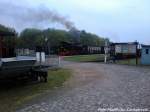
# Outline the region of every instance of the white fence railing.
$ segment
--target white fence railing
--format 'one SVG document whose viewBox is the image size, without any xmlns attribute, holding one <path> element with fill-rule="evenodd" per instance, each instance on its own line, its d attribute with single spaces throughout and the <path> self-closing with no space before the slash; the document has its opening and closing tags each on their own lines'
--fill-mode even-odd
<svg viewBox="0 0 150 112">
<path fill-rule="evenodd" d="M 42 65 L 47 66 L 60 67 L 60 57 L 57 55 L 46 55 L 45 60 L 45 62 L 41 62 L 37 61 L 36 65 Z"/>
</svg>

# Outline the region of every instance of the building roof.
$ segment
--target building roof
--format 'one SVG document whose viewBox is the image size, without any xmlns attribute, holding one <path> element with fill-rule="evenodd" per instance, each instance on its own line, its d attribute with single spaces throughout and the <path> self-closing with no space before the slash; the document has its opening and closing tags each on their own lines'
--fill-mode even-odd
<svg viewBox="0 0 150 112">
<path fill-rule="evenodd" d="M 113 43 L 110 45 L 135 45 L 139 43 L 137 42 L 127 42 L 129 43 L 125 42 L 127 43 L 123 42 L 125 43 L 121 42 L 123 43 Z"/>
<path fill-rule="evenodd" d="M 4 31 L 0 31 L 0 36 L 15 36 L 15 33 L 14 32 Z"/>
<path fill-rule="evenodd" d="M 150 45 L 140 45 L 143 47 L 150 47 Z"/>
</svg>

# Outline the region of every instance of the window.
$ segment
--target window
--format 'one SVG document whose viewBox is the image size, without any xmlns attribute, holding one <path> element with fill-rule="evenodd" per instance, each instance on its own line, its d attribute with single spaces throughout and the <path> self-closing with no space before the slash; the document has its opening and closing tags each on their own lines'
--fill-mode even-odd
<svg viewBox="0 0 150 112">
<path fill-rule="evenodd" d="M 145 50 L 146 54 L 149 54 L 149 49 L 147 49 Z"/>
</svg>

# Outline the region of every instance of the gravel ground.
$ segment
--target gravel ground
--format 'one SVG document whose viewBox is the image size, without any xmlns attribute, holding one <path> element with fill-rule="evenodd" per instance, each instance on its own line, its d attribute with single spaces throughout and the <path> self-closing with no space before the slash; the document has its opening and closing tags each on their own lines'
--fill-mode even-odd
<svg viewBox="0 0 150 112">
<path fill-rule="evenodd" d="M 114 109 L 118 108 L 125 109 L 149 109 L 150 111 L 150 69 L 130 66 L 120 65 L 107 64 L 87 63 L 77 63 L 63 62 L 64 66 L 64 67 L 73 69 L 74 73 L 73 77 L 67 82 L 64 85 L 64 87 L 54 90 L 45 95 L 43 95 L 38 98 L 34 99 L 23 106 L 19 109 L 18 108 L 17 112 L 99 112 L 103 111 L 99 109 L 106 109 L 110 108 Z M 108 110 L 104 112 L 109 112 Z"/>
</svg>

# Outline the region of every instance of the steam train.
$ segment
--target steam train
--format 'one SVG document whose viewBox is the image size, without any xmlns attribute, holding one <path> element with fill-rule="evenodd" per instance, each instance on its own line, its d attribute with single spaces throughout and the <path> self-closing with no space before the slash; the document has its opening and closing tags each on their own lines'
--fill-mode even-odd
<svg viewBox="0 0 150 112">
<path fill-rule="evenodd" d="M 104 46 L 91 46 L 83 45 L 79 43 L 75 43 L 61 42 L 60 47 L 59 45 L 59 50 L 58 51 L 59 55 L 67 56 L 72 55 L 79 55 L 94 54 L 104 54 Z"/>
</svg>

